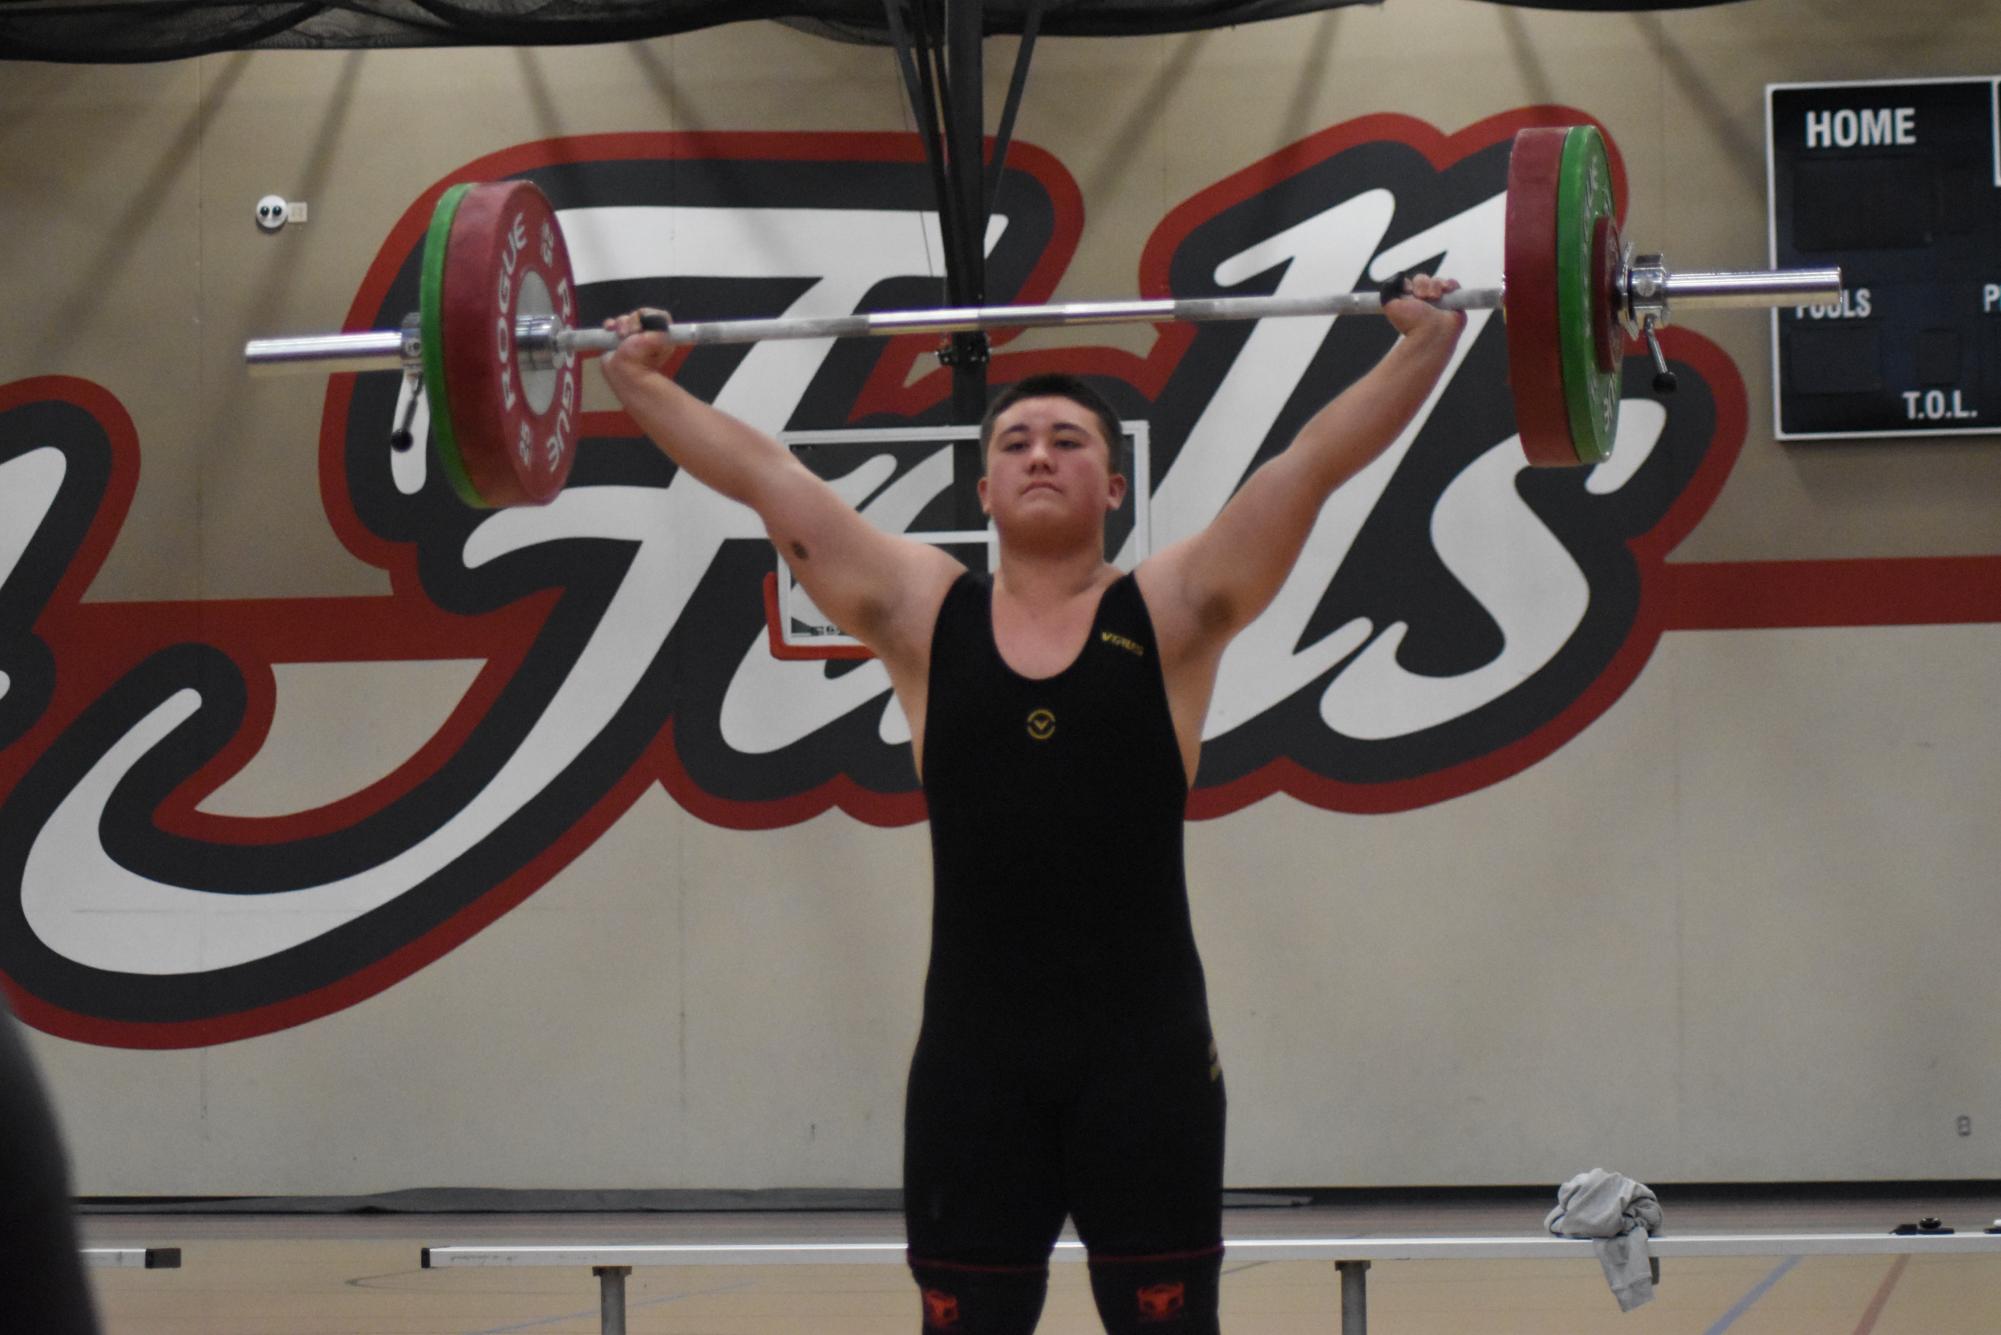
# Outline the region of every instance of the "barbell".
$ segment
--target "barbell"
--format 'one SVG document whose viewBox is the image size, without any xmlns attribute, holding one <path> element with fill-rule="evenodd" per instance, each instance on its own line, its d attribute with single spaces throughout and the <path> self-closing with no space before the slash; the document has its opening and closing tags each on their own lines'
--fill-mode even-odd
<svg viewBox="0 0 2001 1335">
<path fill-rule="evenodd" d="M 465 501 L 480 508 L 547 502 L 560 490 L 575 460 L 584 356 L 612 351 L 620 340 L 608 330 L 576 328 L 576 283 L 554 208 L 532 182 L 514 180 L 452 186 L 435 206 L 421 256 L 419 309 L 397 330 L 251 340 L 245 360 L 258 369 L 403 370 L 428 403 L 431 436 L 442 471 Z M 1608 152 L 1595 126 L 1522 129 L 1513 140 L 1508 174 L 1502 287 L 1455 290 L 1435 303 L 1450 310 L 1500 309 L 1505 321 L 1510 384 L 1525 455 L 1537 466 L 1590 466 L 1609 458 L 1616 433 L 1627 339 L 1643 340 L 1656 364 L 1656 389 L 1673 388 L 1656 330 L 1668 321 L 1670 303 L 1699 308 L 1831 304 L 1841 297 L 1839 268 L 1674 273 L 1659 254 L 1635 255 L 1616 224 Z M 670 343 L 691 345 L 1119 323 L 1203 322 L 1382 313 L 1383 295 L 1367 291 L 1318 295 L 1129 300 L 673 323 L 662 331 Z M 408 444 L 414 392 L 397 427 L 398 444 Z"/>
</svg>

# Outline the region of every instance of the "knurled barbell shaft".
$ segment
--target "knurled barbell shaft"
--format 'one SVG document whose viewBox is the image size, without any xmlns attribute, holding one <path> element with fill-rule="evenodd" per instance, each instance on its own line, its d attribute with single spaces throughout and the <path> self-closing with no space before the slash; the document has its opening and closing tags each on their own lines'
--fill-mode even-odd
<svg viewBox="0 0 2001 1335">
<path fill-rule="evenodd" d="M 1025 328 L 1113 324 L 1207 322 L 1354 314 L 1381 315 L 1382 299 L 1374 292 L 1351 292 L 1302 297 L 1263 296 L 1228 298 L 1146 299 L 869 313 L 829 317 L 787 317 L 672 324 L 664 336 L 676 344 L 752 343 L 767 340 L 937 334 Z M 1460 289 L 1432 303 L 1451 310 L 1493 309 L 1501 305 L 1501 288 Z M 620 339 L 605 330 L 577 330 L 569 341 L 576 351 L 610 351 Z"/>
<path fill-rule="evenodd" d="M 1375 292 L 1293 297 L 1154 299 L 879 312 L 820 317 L 785 317 L 674 323 L 662 335 L 674 344 L 740 344 L 770 341 L 1109 324 L 1234 321 L 1318 315 L 1381 314 L 1382 302 Z M 271 370 L 348 370 L 397 369 L 403 365 L 403 334 L 375 331 L 253 340 L 246 344 L 245 360 L 256 368 Z M 556 350 L 588 354 L 612 351 L 621 340 L 615 333 L 600 329 L 555 330 Z M 1493 309 L 1501 305 L 1501 288 L 1457 290 L 1434 303 L 1449 310 Z"/>
<path fill-rule="evenodd" d="M 794 317 L 674 323 L 663 336 L 675 344 L 738 344 L 774 340 L 879 336 L 1108 324 L 1206 322 L 1354 314 L 1381 315 L 1383 303 L 1375 292 L 1350 292 L 1301 297 L 1269 296 L 1130 300 L 867 313 L 825 317 Z M 1843 283 L 1838 268 L 1782 271 L 1696 272 L 1666 275 L 1663 295 L 1669 302 L 1696 307 L 1754 307 L 1838 301 Z M 252 340 L 245 346 L 245 359 L 253 368 L 277 371 L 304 370 L 355 371 L 404 368 L 407 336 L 401 332 L 366 332 Z M 602 329 L 555 330 L 557 352 L 602 353 L 617 347 L 619 336 Z M 1504 305 L 1501 287 L 1456 290 L 1433 303 L 1450 310 L 1496 309 Z"/>
</svg>

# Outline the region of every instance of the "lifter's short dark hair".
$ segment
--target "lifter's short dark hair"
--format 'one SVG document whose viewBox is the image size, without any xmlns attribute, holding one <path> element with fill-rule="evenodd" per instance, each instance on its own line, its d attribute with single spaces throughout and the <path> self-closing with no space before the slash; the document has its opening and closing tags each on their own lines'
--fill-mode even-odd
<svg viewBox="0 0 2001 1335">
<path fill-rule="evenodd" d="M 1028 376 L 1007 387 L 992 401 L 981 422 L 979 439 L 983 465 L 998 417 L 1008 409 L 1023 400 L 1049 397 L 1069 399 L 1089 411 L 1098 421 L 1100 432 L 1108 446 L 1111 474 L 1124 472 L 1124 437 L 1117 411 L 1106 397 L 1084 379 L 1067 373 L 1049 372 Z"/>
</svg>

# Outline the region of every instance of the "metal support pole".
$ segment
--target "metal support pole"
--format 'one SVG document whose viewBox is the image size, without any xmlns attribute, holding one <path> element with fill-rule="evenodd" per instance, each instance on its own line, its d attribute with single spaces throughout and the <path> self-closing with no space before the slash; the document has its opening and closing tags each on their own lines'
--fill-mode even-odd
<svg viewBox="0 0 2001 1335">
<path fill-rule="evenodd" d="M 990 218 L 998 206 L 1000 184 L 1004 171 L 1017 113 L 1023 97 L 1027 76 L 1039 29 L 1044 0 L 1029 0 L 1024 14 L 1015 63 L 995 140 L 994 152 L 985 172 L 985 193 L 984 214 Z"/>
<path fill-rule="evenodd" d="M 595 1266 L 592 1273 L 600 1279 L 601 1311 L 601 1335 L 626 1335 L 625 1281 L 631 1270 L 630 1266 Z"/>
<path fill-rule="evenodd" d="M 1367 1327 L 1366 1300 L 1366 1275 L 1371 1263 L 1367 1260 L 1347 1260 L 1335 1262 L 1341 1278 L 1341 1335 L 1366 1335 Z"/>
<path fill-rule="evenodd" d="M 983 0 L 945 0 L 945 63 L 943 119 L 947 154 L 946 188 L 953 196 L 950 207 L 941 207 L 942 220 L 960 232 L 957 247 L 948 246 L 947 300 L 956 305 L 982 306 L 986 299 L 985 237 L 988 217 L 984 159 Z M 955 333 L 951 341 L 953 421 L 959 424 L 975 424 L 984 416 L 987 394 L 987 337 L 982 329 Z M 953 272 L 948 257 L 958 258 L 958 272 Z"/>
</svg>

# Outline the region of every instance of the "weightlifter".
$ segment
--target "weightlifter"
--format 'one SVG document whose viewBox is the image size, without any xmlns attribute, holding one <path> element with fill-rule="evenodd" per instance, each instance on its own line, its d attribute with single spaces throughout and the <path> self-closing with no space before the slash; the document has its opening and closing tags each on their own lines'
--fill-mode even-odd
<svg viewBox="0 0 2001 1335">
<path fill-rule="evenodd" d="M 1061 375 L 1028 378 L 997 396 L 980 427 L 985 466 L 977 493 L 998 534 L 998 569 L 978 577 L 942 550 L 876 529 L 772 438 L 695 398 L 661 372 L 674 349 L 632 314 L 606 323 L 623 340 L 601 365 L 627 412 L 682 470 L 753 510 L 817 607 L 882 660 L 906 717 L 931 823 L 935 914 L 922 1024 L 907 1089 L 904 1182 L 909 1261 L 922 1295 L 925 1328 L 974 1335 L 1028 1335 L 1043 1308 L 1049 1253 L 1068 1214 L 1088 1251 L 1094 1299 L 1110 1335 L 1217 1332 L 1225 1098 L 1184 886 L 1182 821 L 1220 658 L 1227 644 L 1277 596 L 1329 494 L 1383 451 L 1413 418 L 1447 365 L 1465 317 L 1427 304 L 1458 285 L 1418 274 L 1384 310 L 1401 337 L 1377 365 L 1319 411 L 1282 453 L 1255 470 L 1206 529 L 1151 555 L 1128 577 L 1104 559 L 1104 521 L 1126 492 L 1115 411 L 1085 382 Z"/>
</svg>

